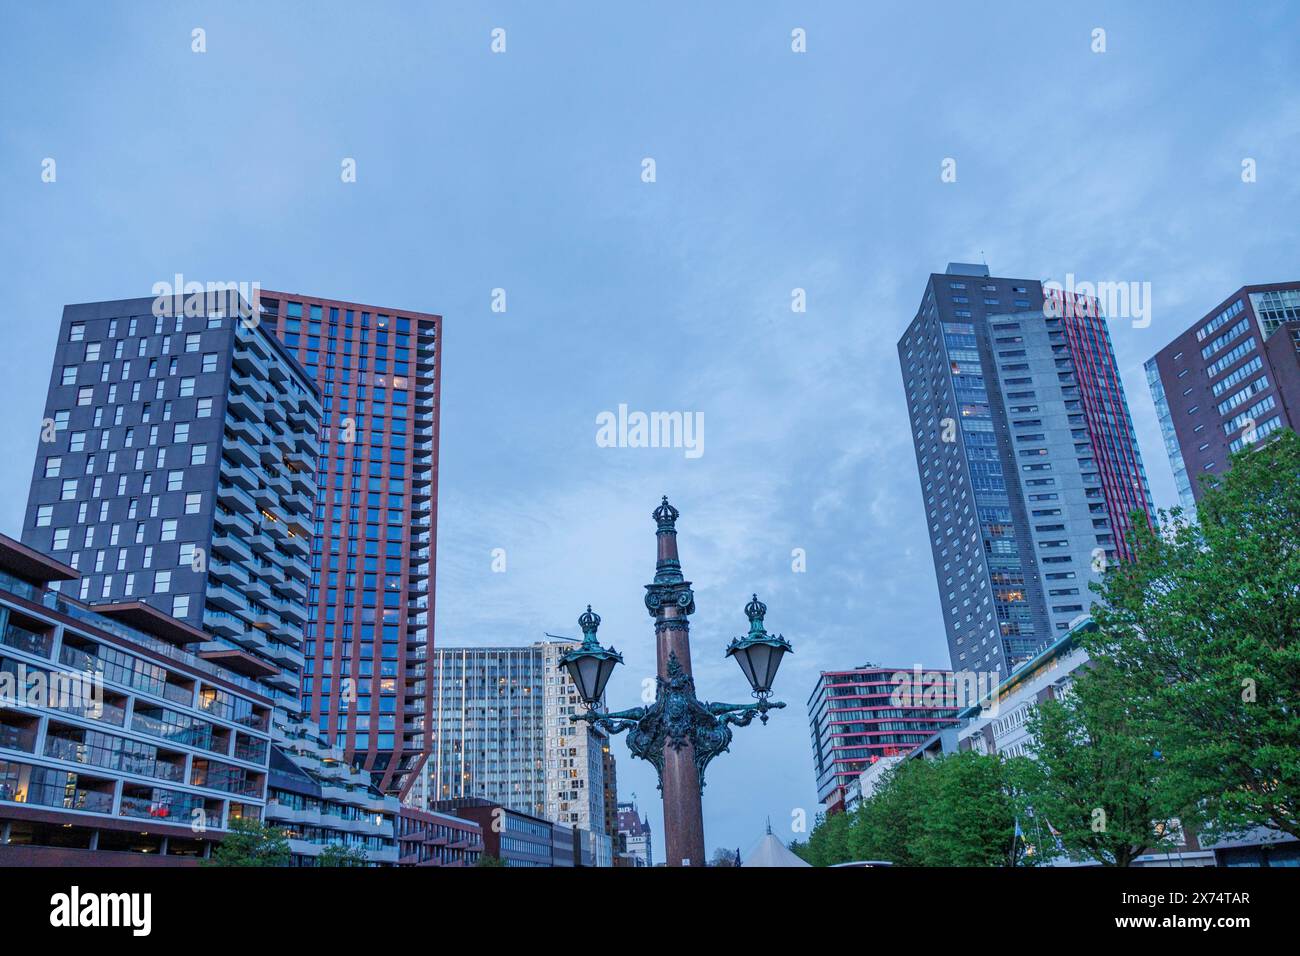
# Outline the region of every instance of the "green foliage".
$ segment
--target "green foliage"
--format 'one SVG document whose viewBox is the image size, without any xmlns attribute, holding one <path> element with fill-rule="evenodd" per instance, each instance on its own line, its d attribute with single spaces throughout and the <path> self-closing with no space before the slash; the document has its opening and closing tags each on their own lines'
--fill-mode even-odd
<svg viewBox="0 0 1300 956">
<path fill-rule="evenodd" d="M 885 774 L 875 793 L 851 812 L 819 816 L 802 857 L 817 867 L 858 860 L 883 860 L 899 865 L 928 866 L 998 866 L 1011 864 L 1016 820 L 1026 821 L 1027 808 L 1022 757 L 1009 759 L 966 752 L 930 760 L 904 760 Z M 1026 857 L 1024 840 L 1014 840 L 1016 865 L 1036 863 L 1042 856 Z"/>
<path fill-rule="evenodd" d="M 224 840 L 213 849 L 212 856 L 204 865 L 230 867 L 269 867 L 288 866 L 292 856 L 288 841 L 280 829 L 252 818 L 241 818 L 233 821 Z"/>
<path fill-rule="evenodd" d="M 827 814 L 818 813 L 814 827 L 800 855 L 813 866 L 827 866 L 849 860 L 849 816 L 843 813 Z"/>
<path fill-rule="evenodd" d="M 1165 847 L 1162 837 L 1166 821 L 1180 816 L 1180 807 L 1166 785 L 1164 763 L 1153 740 L 1133 720 L 1133 689 L 1108 661 L 1098 661 L 1076 673 L 1071 689 L 1062 698 L 1043 702 L 1032 711 L 1028 721 L 1033 757 L 1026 786 L 1038 817 L 1055 829 L 1064 851 L 1075 857 L 1086 857 L 1108 866 L 1129 866 L 1140 854 Z"/>
<path fill-rule="evenodd" d="M 1137 559 L 1112 569 L 1098 590 L 1106 602 L 1094 610 L 1099 631 L 1084 642 L 1092 659 L 1111 662 L 1129 691 L 1131 732 L 1162 752 L 1163 786 L 1173 802 L 1193 807 L 1202 834 L 1239 832 L 1260 825 L 1300 837 L 1300 595 L 1300 441 L 1290 430 L 1234 456 L 1230 471 L 1207 480 L 1196 523 L 1188 522 L 1178 510 L 1159 514 L 1157 531 L 1140 522 L 1130 537 Z"/>
<path fill-rule="evenodd" d="M 506 861 L 496 856 L 486 854 L 482 854 L 474 866 L 479 867 L 503 867 L 507 866 Z"/>
<path fill-rule="evenodd" d="M 331 843 L 324 848 L 317 858 L 317 867 L 364 867 L 369 865 L 369 860 L 365 851 L 354 847 L 348 847 L 340 843 Z"/>
</svg>

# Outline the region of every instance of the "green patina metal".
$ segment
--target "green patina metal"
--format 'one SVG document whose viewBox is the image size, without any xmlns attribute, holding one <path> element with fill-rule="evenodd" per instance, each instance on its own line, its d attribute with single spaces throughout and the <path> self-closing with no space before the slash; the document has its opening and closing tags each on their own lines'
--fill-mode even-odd
<svg viewBox="0 0 1300 956">
<path fill-rule="evenodd" d="M 669 654 L 665 675 L 656 676 L 656 698 L 652 705 L 611 712 L 596 711 L 604 686 L 602 681 L 594 698 L 585 700 L 588 712 L 570 717 L 573 722 L 584 721 L 615 735 L 628 731 L 628 746 L 633 755 L 654 765 L 662 791 L 665 751 L 691 747 L 701 792 L 705 784 L 705 769 L 716 756 L 728 751 L 732 738 L 731 725 L 748 726 L 756 716 L 766 724 L 769 710 L 785 708 L 785 702 L 770 701 L 770 680 L 782 655 L 792 652 L 792 644 L 782 636 L 769 634 L 764 627 L 765 605 L 754 596 L 744 610 L 750 621 L 750 633 L 731 642 L 725 654 L 737 658 L 751 683 L 758 703 L 740 704 L 705 702 L 697 698 L 694 681 L 674 652 Z M 646 605 L 652 616 L 662 606 L 671 602 L 681 609 L 683 617 L 660 622 L 660 626 L 686 627 L 685 615 L 694 612 L 694 593 L 682 575 L 679 562 L 669 559 L 660 561 L 654 583 L 647 586 Z M 589 608 L 578 620 L 584 636 L 582 645 L 564 656 L 562 665 L 611 662 L 622 663 L 621 655 L 600 645 L 595 635 L 601 619 Z M 674 533 L 678 512 L 665 498 L 654 514 L 659 534 Z M 753 648 L 758 648 L 764 662 L 772 660 L 758 681 L 747 654 Z"/>
</svg>

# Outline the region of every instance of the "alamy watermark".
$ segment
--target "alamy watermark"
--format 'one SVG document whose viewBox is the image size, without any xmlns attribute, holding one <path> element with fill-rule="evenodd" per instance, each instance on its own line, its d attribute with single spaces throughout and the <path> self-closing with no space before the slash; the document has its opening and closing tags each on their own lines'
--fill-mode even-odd
<svg viewBox="0 0 1300 956">
<path fill-rule="evenodd" d="M 1078 281 L 1073 273 L 1067 273 L 1063 284 L 1052 279 L 1042 282 L 1044 296 L 1043 313 L 1048 318 L 1077 317 L 1106 317 L 1112 319 L 1131 319 L 1133 328 L 1148 328 L 1152 322 L 1151 281 L 1121 281 Z"/>
<path fill-rule="evenodd" d="M 175 316 L 196 317 L 219 313 L 227 317 L 237 316 L 250 325 L 256 325 L 259 316 L 260 282 L 186 281 L 182 274 L 177 273 L 170 282 L 165 280 L 153 284 L 151 293 L 154 297 L 152 312 L 155 317 L 171 317 Z"/>
<path fill-rule="evenodd" d="M 627 404 L 619 404 L 617 412 L 603 411 L 596 415 L 596 445 L 602 448 L 682 448 L 686 459 L 696 459 L 704 454 L 704 412 L 674 411 L 629 411 Z"/>
<path fill-rule="evenodd" d="M 941 671 L 925 670 L 919 663 L 910 671 L 896 671 L 890 678 L 894 688 L 890 698 L 891 706 L 897 708 L 919 707 L 932 708 L 953 708 L 960 710 L 978 706 L 984 716 L 996 715 L 998 707 L 996 691 L 1001 678 L 997 671 Z"/>
<path fill-rule="evenodd" d="M 14 670 L 0 671 L 0 707 L 22 707 L 32 709 L 68 710 L 94 718 L 102 717 L 104 702 L 104 687 L 100 672 L 62 671 L 48 672 L 38 667 L 29 671 L 26 664 L 19 662 Z"/>
</svg>

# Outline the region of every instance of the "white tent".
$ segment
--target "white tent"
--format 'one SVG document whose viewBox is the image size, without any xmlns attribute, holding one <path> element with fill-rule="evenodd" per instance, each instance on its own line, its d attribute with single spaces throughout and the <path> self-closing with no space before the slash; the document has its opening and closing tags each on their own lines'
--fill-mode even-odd
<svg viewBox="0 0 1300 956">
<path fill-rule="evenodd" d="M 742 867 L 806 867 L 810 865 L 791 851 L 776 837 L 771 833 L 770 824 L 767 832 L 755 847 L 743 861 Z"/>
</svg>

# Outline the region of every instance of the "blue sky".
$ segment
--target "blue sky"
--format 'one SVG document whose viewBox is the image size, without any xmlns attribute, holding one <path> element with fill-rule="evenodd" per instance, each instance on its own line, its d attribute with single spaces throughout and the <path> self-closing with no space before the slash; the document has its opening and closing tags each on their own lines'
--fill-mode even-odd
<svg viewBox="0 0 1300 956">
<path fill-rule="evenodd" d="M 445 644 L 521 642 L 576 632 L 576 617 L 590 601 L 627 662 L 610 684 L 613 705 L 630 706 L 653 667 L 653 633 L 641 599 L 655 562 L 651 510 L 665 492 L 681 510 L 681 557 L 697 592 L 693 653 L 701 696 L 740 702 L 749 689 L 722 647 L 745 627 L 742 607 L 755 589 L 769 606 L 768 623 L 796 644 L 776 687 L 790 705 L 767 726 L 738 729 L 732 752 L 711 766 L 705 805 L 707 846 L 748 849 L 768 818 L 786 839 L 793 811 L 816 809 L 805 702 L 819 671 L 871 662 L 948 664 L 895 348 L 930 272 L 984 256 L 995 275 L 1152 283 L 1152 325 L 1111 324 L 1157 505 L 1176 499 L 1141 365 L 1170 338 L 1244 283 L 1295 279 L 1300 118 L 1296 11 L 1285 4 L 1100 4 L 1085 10 L 966 0 L 948 4 L 550 4 L 161 3 L 5 5 L 0 33 L 0 251 L 6 294 L 0 385 L 9 425 L 0 434 L 0 530 L 18 535 L 62 304 L 143 295 L 175 274 L 442 313 L 445 317 L 436 640 Z M 596 415 L 618 408 L 704 413 L 705 452 L 596 446 Z M 653 772 L 617 744 L 621 795 L 636 792 L 663 845 Z M 343 158 L 357 160 L 357 183 L 340 182 Z M 791 312 L 791 289 L 806 289 L 807 312 Z M 1258 182 L 1242 183 L 1242 159 L 1256 159 Z M 806 29 L 807 53 L 791 52 L 792 29 Z M 957 160 L 957 182 L 939 181 L 944 158 Z M 191 52 L 193 28 L 206 30 L 207 53 Z M 791 571 L 792 549 L 806 549 L 807 572 Z M 490 52 L 495 27 L 506 29 L 506 53 Z M 506 549 L 506 573 L 492 572 L 492 549 Z M 506 313 L 491 311 L 494 288 L 506 289 Z M 57 181 L 41 182 L 44 158 L 56 160 Z M 1106 30 L 1106 52 L 1091 52 L 1096 27 Z M 645 157 L 656 161 L 656 182 L 641 181 Z"/>
</svg>

